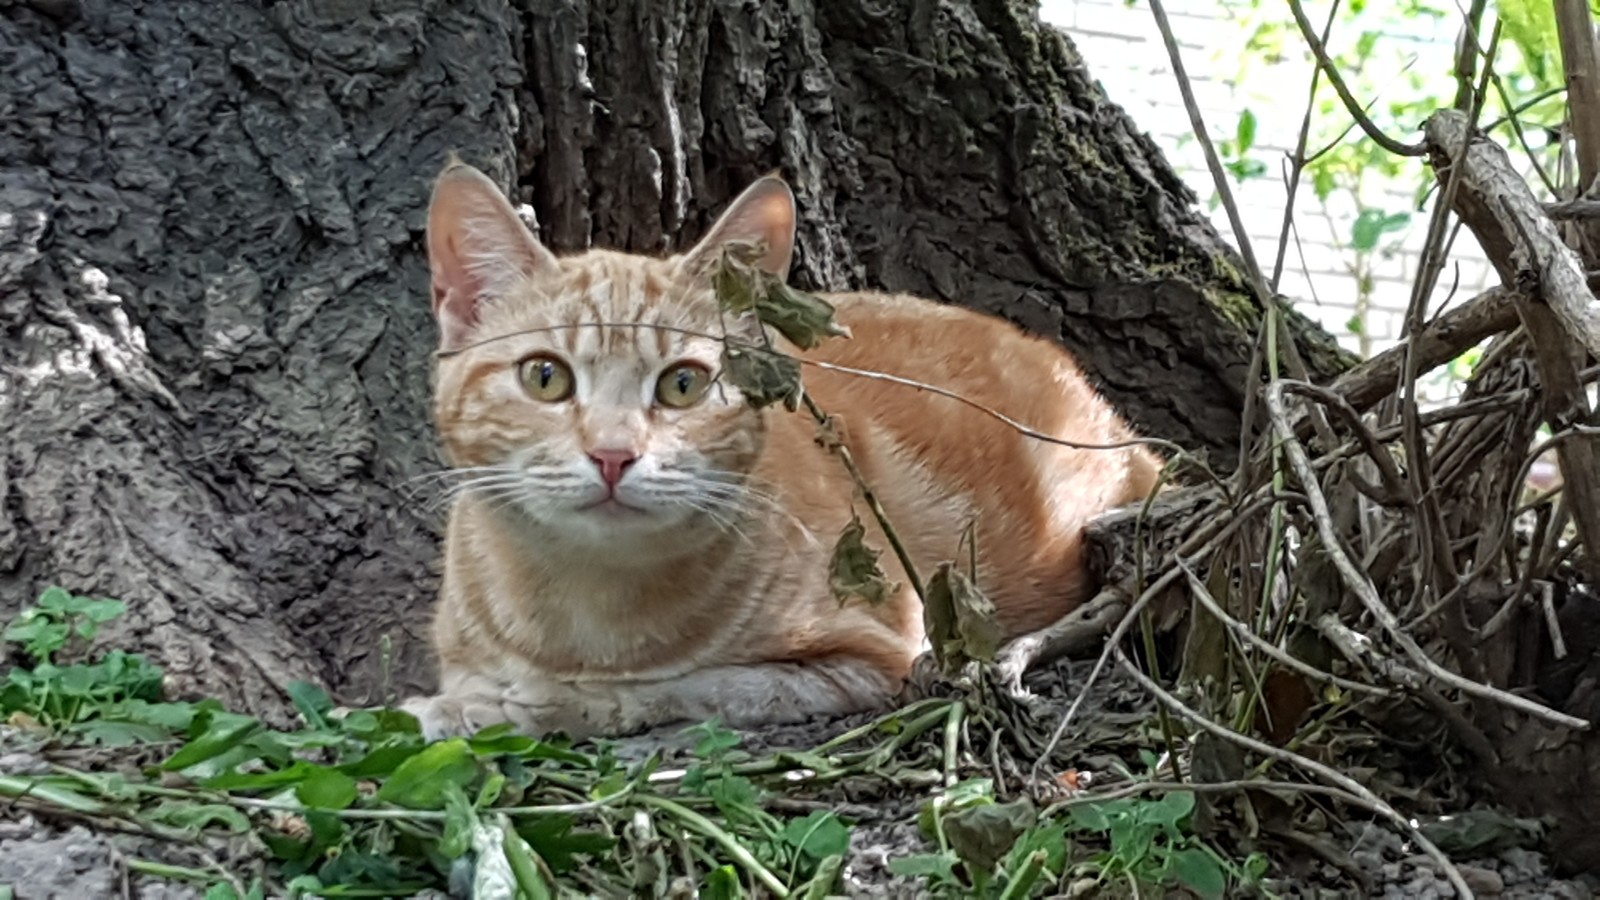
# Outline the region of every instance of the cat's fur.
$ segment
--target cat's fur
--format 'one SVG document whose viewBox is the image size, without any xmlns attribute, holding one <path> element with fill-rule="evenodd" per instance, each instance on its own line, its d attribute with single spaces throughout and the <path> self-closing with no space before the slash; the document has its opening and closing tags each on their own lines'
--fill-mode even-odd
<svg viewBox="0 0 1600 900">
<path fill-rule="evenodd" d="M 655 379 L 668 365 L 688 359 L 716 372 L 722 347 L 714 337 L 726 328 L 702 265 L 730 241 L 763 242 L 762 267 L 783 278 L 791 262 L 796 212 L 789 188 L 772 176 L 749 187 L 690 253 L 666 260 L 597 250 L 558 259 L 532 237 L 494 184 L 475 169 L 454 162 L 438 178 L 427 227 L 435 309 L 445 351 L 435 373 L 435 416 L 450 463 L 459 469 L 482 466 L 477 486 L 459 492 L 450 514 L 434 636 L 441 668 L 441 693 L 407 702 L 432 737 L 507 721 L 524 731 L 615 734 L 662 723 L 711 717 L 739 726 L 884 705 L 899 688 L 923 642 L 920 605 L 837 456 L 822 446 L 812 417 L 776 406 L 757 411 L 723 378 L 686 410 L 654 403 Z M 1083 601 L 1082 532 L 1086 521 L 1110 507 L 1145 497 L 1156 482 L 1161 463 L 1144 448 L 1076 449 L 1033 440 L 954 400 L 894 383 L 806 367 L 804 388 L 831 415 L 922 573 L 957 555 L 961 533 L 975 517 L 980 580 L 1009 636 L 1048 625 Z M 852 333 L 799 356 L 943 386 L 1045 433 L 1088 445 L 1126 441 L 1132 432 L 1092 389 L 1066 352 L 997 318 L 900 294 L 824 294 Z M 882 605 L 837 601 L 828 586 L 829 556 L 855 511 L 897 589 Z M 574 396 L 556 403 L 532 398 L 518 368 L 535 353 L 551 354 L 574 371 Z M 616 484 L 616 505 L 606 500 L 606 455 L 637 457 Z M 533 379 L 551 385 L 540 362 Z"/>
</svg>

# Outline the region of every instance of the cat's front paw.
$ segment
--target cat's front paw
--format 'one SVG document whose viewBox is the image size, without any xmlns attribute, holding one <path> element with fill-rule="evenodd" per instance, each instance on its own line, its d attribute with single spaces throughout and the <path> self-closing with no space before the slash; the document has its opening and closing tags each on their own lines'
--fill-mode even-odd
<svg viewBox="0 0 1600 900">
<path fill-rule="evenodd" d="M 618 727 L 618 704 L 602 689 L 563 682 L 541 680 L 492 687 L 476 683 L 471 691 L 446 692 L 431 696 L 409 698 L 399 708 L 418 718 L 424 738 L 431 741 L 458 736 L 467 737 L 488 726 L 509 723 L 519 733 L 534 737 L 543 737 L 553 732 L 562 732 L 573 738 L 584 738 L 614 730 Z"/>
<path fill-rule="evenodd" d="M 498 696 L 479 694 L 439 694 L 431 696 L 411 697 L 400 704 L 400 709 L 413 715 L 418 721 L 425 740 L 431 742 L 451 737 L 469 737 L 485 727 L 509 721 Z"/>
<path fill-rule="evenodd" d="M 575 739 L 614 733 L 624 726 L 620 714 L 621 706 L 615 691 L 605 684 L 582 684 L 543 679 L 523 682 L 508 687 L 501 696 L 507 717 L 523 733 L 540 736 L 559 731 Z"/>
</svg>

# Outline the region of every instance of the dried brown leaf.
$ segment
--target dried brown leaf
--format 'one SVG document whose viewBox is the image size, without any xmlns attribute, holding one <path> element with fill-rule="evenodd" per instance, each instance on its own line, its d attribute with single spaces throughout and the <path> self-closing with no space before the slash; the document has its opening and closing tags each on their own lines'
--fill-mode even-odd
<svg viewBox="0 0 1600 900">
<path fill-rule="evenodd" d="M 803 349 L 811 349 L 830 336 L 850 336 L 849 330 L 834 320 L 835 307 L 820 297 L 794 288 L 782 280 L 750 263 L 764 251 L 758 245 L 740 243 L 727 246 L 712 272 L 713 289 L 724 312 L 736 316 L 754 313 L 761 323 L 772 326 L 787 339 Z"/>
<path fill-rule="evenodd" d="M 739 347 L 730 343 L 723 346 L 723 372 L 731 383 L 738 388 L 752 406 L 759 409 L 780 401 L 792 412 L 799 408 L 803 394 L 799 362 L 785 354 L 754 347 Z"/>
<path fill-rule="evenodd" d="M 831 336 L 850 337 L 848 329 L 834 320 L 835 307 L 812 293 L 800 291 L 783 282 L 769 277 L 765 291 L 758 294 L 756 305 L 757 314 L 761 321 L 774 327 L 790 341 L 803 349 L 812 349 Z"/>
<path fill-rule="evenodd" d="M 925 587 L 924 625 L 936 660 L 946 673 L 956 673 L 969 661 L 993 662 L 1003 636 L 993 604 L 967 575 L 948 560 L 939 565 Z"/>
<path fill-rule="evenodd" d="M 834 595 L 842 605 L 852 599 L 860 599 L 872 605 L 879 605 L 887 600 L 891 588 L 878 562 L 881 553 L 868 547 L 864 542 L 865 532 L 863 524 L 858 517 L 854 517 L 841 533 L 834 550 L 829 569 L 829 584 Z"/>
</svg>

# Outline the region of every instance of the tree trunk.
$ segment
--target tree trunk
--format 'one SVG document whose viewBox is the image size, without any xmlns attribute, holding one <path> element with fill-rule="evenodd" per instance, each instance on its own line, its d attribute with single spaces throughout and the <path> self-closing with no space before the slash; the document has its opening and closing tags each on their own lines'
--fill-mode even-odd
<svg viewBox="0 0 1600 900">
<path fill-rule="evenodd" d="M 419 477 L 440 468 L 427 411 L 433 333 L 421 236 L 428 189 L 450 150 L 492 173 L 534 207 L 544 240 L 562 251 L 597 245 L 652 252 L 684 246 L 749 179 L 780 166 L 795 186 L 803 212 L 795 280 L 804 287 L 899 289 L 1002 314 L 1074 350 L 1114 403 L 1145 430 L 1232 464 L 1257 309 L 1229 252 L 1150 140 L 1099 89 L 1068 40 L 1007 0 L 594 3 L 485 0 L 0 0 L 0 59 L 7 60 L 0 137 L 0 398 L 4 461 L 0 471 L 0 619 L 53 583 L 130 604 L 119 642 L 150 651 L 179 693 L 216 695 L 248 711 L 273 714 L 289 679 L 317 679 L 356 704 L 430 682 L 424 624 L 434 591 L 440 515 Z M 1344 364 L 1328 336 L 1297 319 L 1302 349 L 1319 375 Z"/>
</svg>

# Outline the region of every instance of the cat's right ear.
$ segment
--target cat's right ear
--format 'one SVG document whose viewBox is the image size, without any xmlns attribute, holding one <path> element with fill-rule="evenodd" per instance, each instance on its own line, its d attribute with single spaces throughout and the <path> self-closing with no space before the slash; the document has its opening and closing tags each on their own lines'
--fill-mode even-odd
<svg viewBox="0 0 1600 900">
<path fill-rule="evenodd" d="M 727 244 L 738 242 L 758 243 L 766 249 L 757 266 L 780 279 L 787 277 L 794 249 L 797 213 L 794 196 L 787 184 L 778 175 L 769 175 L 759 179 L 734 200 L 699 243 L 686 254 L 680 266 L 687 271 L 702 271 L 707 264 L 716 258 Z"/>
<path fill-rule="evenodd" d="M 427 246 L 431 274 L 433 311 L 439 324 L 442 349 L 454 349 L 466 342 L 478 320 L 479 309 L 484 299 L 503 296 L 535 277 L 555 270 L 557 258 L 533 237 L 500 190 L 484 173 L 453 158 L 435 182 L 427 223 Z"/>
</svg>

